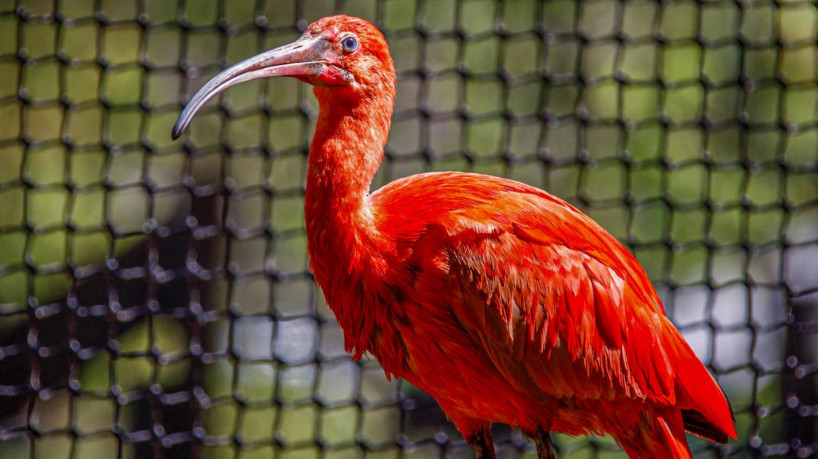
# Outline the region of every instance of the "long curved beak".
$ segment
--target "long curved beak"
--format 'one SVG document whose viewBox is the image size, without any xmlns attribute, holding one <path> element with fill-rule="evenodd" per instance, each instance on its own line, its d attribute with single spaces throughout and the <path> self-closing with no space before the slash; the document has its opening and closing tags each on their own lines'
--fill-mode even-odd
<svg viewBox="0 0 818 459">
<path fill-rule="evenodd" d="M 197 113 L 207 102 L 226 89 L 239 83 L 261 78 L 278 77 L 284 76 L 305 78 L 320 75 L 327 65 L 322 59 L 330 43 L 323 37 L 319 35 L 314 37 L 302 38 L 294 42 L 257 55 L 235 64 L 214 77 L 199 90 L 183 110 L 173 127 L 171 134 L 172 139 L 178 139 Z"/>
</svg>

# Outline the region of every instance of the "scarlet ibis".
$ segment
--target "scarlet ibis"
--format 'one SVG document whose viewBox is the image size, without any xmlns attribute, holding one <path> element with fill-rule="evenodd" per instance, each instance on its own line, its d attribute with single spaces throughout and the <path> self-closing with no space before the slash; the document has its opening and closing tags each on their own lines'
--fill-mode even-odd
<svg viewBox="0 0 818 459">
<path fill-rule="evenodd" d="M 205 102 L 232 85 L 257 78 L 288 76 L 312 85 L 321 110 L 308 160 L 305 211 L 311 269 L 344 333 L 346 348 L 359 360 L 365 352 L 376 357 L 388 377 L 402 377 L 433 396 L 480 458 L 495 458 L 490 427 L 495 422 L 517 426 L 536 441 L 539 458 L 554 457 L 550 431 L 573 435 L 609 433 L 631 457 L 691 457 L 684 431 L 721 443 L 736 437 L 732 414 L 723 392 L 666 315 L 660 299 L 637 261 L 613 236 L 570 204 L 540 189 L 508 179 L 463 172 L 426 173 L 399 179 L 370 194 L 371 182 L 383 158 L 396 94 L 396 75 L 384 36 L 366 20 L 341 15 L 323 18 L 311 24 L 297 41 L 244 60 L 211 79 L 190 101 L 173 127 L 172 138 L 178 138 Z"/>
</svg>

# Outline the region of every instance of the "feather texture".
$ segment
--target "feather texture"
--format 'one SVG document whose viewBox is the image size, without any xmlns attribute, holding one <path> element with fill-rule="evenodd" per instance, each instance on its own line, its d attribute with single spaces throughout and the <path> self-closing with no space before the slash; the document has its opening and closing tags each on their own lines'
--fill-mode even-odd
<svg viewBox="0 0 818 459">
<path fill-rule="evenodd" d="M 690 419 L 692 432 L 721 442 L 735 434 L 729 408 L 718 386 L 668 319 L 652 286 L 632 255 L 600 226 L 568 204 L 539 189 L 505 179 L 469 173 L 433 173 L 414 176 L 394 182 L 373 195 L 372 202 L 380 232 L 389 235 L 392 248 L 379 251 L 396 255 L 387 262 L 393 272 L 376 282 L 392 283 L 391 290 L 405 291 L 398 306 L 381 305 L 378 310 L 400 309 L 407 328 L 394 330 L 402 339 L 410 364 L 401 375 L 443 401 L 451 416 L 506 422 L 533 433 L 539 425 L 569 433 L 635 431 L 649 419 L 633 413 L 672 410 L 675 417 Z M 666 421 L 662 430 L 650 425 L 658 434 L 683 423 Z M 460 380 L 457 390 L 451 392 L 449 380 Z M 435 352 L 428 352 L 428 341 L 435 341 Z"/>
<path fill-rule="evenodd" d="M 666 316 L 656 293 L 635 258 L 599 225 L 567 203 L 539 189 L 503 178 L 456 172 L 421 174 L 398 180 L 371 194 L 369 188 L 382 160 L 396 93 L 395 70 L 383 35 L 367 21 L 342 15 L 324 18 L 312 23 L 298 41 L 245 60 L 221 72 L 196 94 L 174 125 L 172 136 L 178 138 L 196 112 L 217 93 L 242 81 L 271 76 L 289 76 L 313 85 L 320 109 L 309 157 L 305 203 L 308 249 L 313 273 L 344 332 L 345 346 L 357 360 L 367 351 L 376 357 L 389 377 L 403 377 L 434 396 L 464 436 L 484 457 L 493 457 L 490 429 L 492 421 L 519 426 L 537 441 L 540 456 L 549 457 L 548 430 L 571 434 L 610 433 L 631 457 L 690 457 L 684 431 L 722 442 L 736 435 L 730 409 L 719 387 Z"/>
<path fill-rule="evenodd" d="M 343 87 L 316 85 L 315 90 L 321 109 L 310 153 L 305 210 L 311 265 L 317 281 L 343 329 L 347 348 L 356 359 L 368 352 L 375 356 L 389 377 L 403 377 L 433 396 L 467 439 L 478 438 L 493 421 L 519 426 L 531 437 L 541 428 L 570 434 L 609 433 L 634 457 L 657 457 L 674 450 L 678 458 L 690 453 L 684 440 L 685 418 L 694 433 L 716 441 L 735 436 L 730 410 L 721 390 L 668 319 L 652 285 L 634 257 L 604 229 L 566 202 L 542 190 L 510 180 L 478 174 L 451 172 L 421 174 L 397 180 L 370 195 L 368 188 L 380 164 L 395 93 L 393 62 L 378 51 L 382 67 L 373 73 L 369 55 L 360 58 L 367 60 L 366 84 Z M 347 19 L 310 27 L 342 29 Z M 362 39 L 361 49 L 386 45 Z M 358 20 L 350 20 L 352 30 L 359 30 Z"/>
</svg>

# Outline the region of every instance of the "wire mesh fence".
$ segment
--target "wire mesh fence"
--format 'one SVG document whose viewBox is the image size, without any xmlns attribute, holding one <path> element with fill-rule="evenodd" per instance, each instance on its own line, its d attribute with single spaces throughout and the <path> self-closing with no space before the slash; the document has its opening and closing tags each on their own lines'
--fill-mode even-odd
<svg viewBox="0 0 818 459">
<path fill-rule="evenodd" d="M 317 108 L 309 88 L 294 81 L 250 82 L 232 89 L 202 112 L 183 141 L 170 142 L 169 130 L 187 97 L 224 66 L 296 38 L 309 21 L 338 11 L 372 20 L 386 33 L 399 74 L 397 107 L 385 161 L 375 185 L 427 170 L 473 170 L 528 182 L 575 203 L 631 248 L 654 282 L 671 317 L 724 388 L 735 409 L 739 439 L 721 447 L 690 440 L 699 457 L 818 457 L 818 4 L 809 1 L 487 0 L 75 1 L 0 1 L 0 458 L 180 457 L 234 458 L 385 458 L 468 457 L 471 453 L 431 398 L 401 381 L 387 381 L 374 359 L 355 364 L 343 350 L 342 335 L 308 272 L 303 212 L 306 157 Z M 623 454 L 607 439 L 556 437 L 563 457 L 612 457 Z M 495 433 L 501 458 L 534 456 L 519 432 L 498 425 Z"/>
</svg>

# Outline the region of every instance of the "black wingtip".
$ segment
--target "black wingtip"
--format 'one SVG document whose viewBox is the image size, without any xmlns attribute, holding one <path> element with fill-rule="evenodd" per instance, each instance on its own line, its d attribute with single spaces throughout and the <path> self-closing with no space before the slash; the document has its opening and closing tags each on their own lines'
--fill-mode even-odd
<svg viewBox="0 0 818 459">
<path fill-rule="evenodd" d="M 728 443 L 730 435 L 708 420 L 700 413 L 694 410 L 682 409 L 682 416 L 685 430 L 695 435 L 705 439 L 719 443 Z"/>
</svg>

